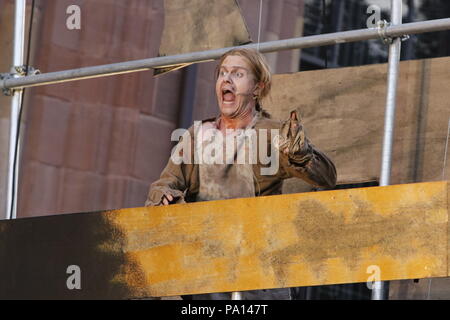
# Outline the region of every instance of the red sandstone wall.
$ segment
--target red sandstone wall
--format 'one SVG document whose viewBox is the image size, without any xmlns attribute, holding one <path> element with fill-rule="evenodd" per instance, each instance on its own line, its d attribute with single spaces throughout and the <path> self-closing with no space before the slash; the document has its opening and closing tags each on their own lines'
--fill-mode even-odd
<svg viewBox="0 0 450 320">
<path fill-rule="evenodd" d="M 32 216 L 57 213 L 89 211 L 143 205 L 149 183 L 157 178 L 167 159 L 171 146 L 169 142 L 170 133 L 177 125 L 181 71 L 154 80 L 151 71 L 36 88 L 29 91 L 28 113 L 21 181 L 19 216 Z M 156 56 L 163 26 L 163 1 L 130 0 L 124 1 L 97 0 L 93 1 L 42 0 L 37 3 L 42 16 L 40 28 L 34 36 L 40 40 L 33 64 L 44 72 L 137 59 Z M 65 27 L 66 15 L 65 10 L 70 3 L 81 6 L 82 19 L 81 30 L 69 30 Z"/>
<path fill-rule="evenodd" d="M 151 71 L 61 84 L 30 89 L 27 94 L 26 115 L 27 128 L 24 137 L 24 146 L 20 184 L 18 217 L 103 210 L 115 208 L 143 206 L 150 183 L 157 179 L 168 158 L 171 149 L 170 134 L 178 125 L 184 69 L 154 79 Z M 157 56 L 164 20 L 162 0 L 132 0 L 122 1 L 100 0 L 37 0 L 37 10 L 41 18 L 33 33 L 34 45 L 34 59 L 32 65 L 46 72 Z M 298 16 L 302 14 L 303 1 L 263 1 L 263 13 L 261 29 L 261 41 L 286 38 L 298 35 Z M 214 96 L 213 63 L 205 63 L 198 66 L 193 117 L 194 120 L 216 115 L 217 111 L 216 101 Z M 253 40 L 257 41 L 259 10 L 259 0 L 239 0 Z M 267 56 L 275 72 L 295 71 L 297 58 L 293 52 L 285 51 Z M 71 3 L 81 7 L 81 30 L 68 30 L 65 25 L 67 16 L 66 9 Z"/>
</svg>

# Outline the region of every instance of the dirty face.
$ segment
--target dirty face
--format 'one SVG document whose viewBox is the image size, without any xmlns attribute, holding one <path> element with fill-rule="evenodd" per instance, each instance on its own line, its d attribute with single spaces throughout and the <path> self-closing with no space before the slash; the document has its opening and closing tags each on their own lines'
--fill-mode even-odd
<svg viewBox="0 0 450 320">
<path fill-rule="evenodd" d="M 255 107 L 255 101 L 253 98 L 254 93 L 257 88 L 256 82 L 248 62 L 244 57 L 233 55 L 231 55 L 225 58 L 225 59 L 220 67 L 216 84 L 216 94 L 221 114 L 230 118 L 236 118 L 249 112 Z"/>
</svg>

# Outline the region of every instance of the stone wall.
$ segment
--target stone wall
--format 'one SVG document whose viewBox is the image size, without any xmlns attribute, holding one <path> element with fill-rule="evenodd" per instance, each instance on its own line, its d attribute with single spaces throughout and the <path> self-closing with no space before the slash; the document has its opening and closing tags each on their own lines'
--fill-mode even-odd
<svg viewBox="0 0 450 320">
<path fill-rule="evenodd" d="M 170 135 L 172 130 L 180 126 L 180 118 L 182 95 L 185 86 L 186 68 L 154 78 L 152 71 L 31 88 L 26 91 L 23 140 L 24 144 L 21 162 L 18 217 L 36 216 L 143 206 L 150 183 L 157 179 L 167 160 L 171 150 Z M 128 1 L 92 0 L 62 0 L 56 1 L 36 0 L 36 14 L 39 18 L 33 26 L 32 58 L 31 65 L 46 72 L 139 59 L 157 56 L 164 23 L 164 0 L 132 0 Z M 257 42 L 259 29 L 261 41 L 301 36 L 302 1 L 263 1 L 261 30 L 259 24 L 259 0 L 238 1 L 252 39 Z M 191 119 L 196 120 L 216 115 L 218 111 L 214 90 L 213 70 L 215 66 L 215 62 L 196 65 L 197 75 L 193 88 L 195 92 Z M 289 72 L 298 70 L 298 52 L 286 51 L 267 55 L 274 72 Z M 81 8 L 81 30 L 68 30 L 66 26 L 66 8 L 73 3 Z M 0 20 L 10 25 L 12 21 L 13 0 L 0 0 L 0 5 L 8 6 L 9 12 L 1 10 L 10 20 Z M 0 144 L 8 135 L 3 124 Z M 2 121 L 7 123 L 9 115 L 1 113 Z M 4 63 L 2 70 L 9 69 L 9 63 Z M 7 148 L 2 146 L 2 152 L 7 154 Z M 1 33 L 8 37 L 10 30 Z"/>
</svg>

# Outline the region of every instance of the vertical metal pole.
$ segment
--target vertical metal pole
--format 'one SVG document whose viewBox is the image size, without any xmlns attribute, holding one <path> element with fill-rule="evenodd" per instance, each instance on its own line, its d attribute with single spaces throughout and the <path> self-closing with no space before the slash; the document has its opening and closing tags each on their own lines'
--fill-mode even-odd
<svg viewBox="0 0 450 320">
<path fill-rule="evenodd" d="M 386 186 L 390 184 L 391 167 L 392 157 L 392 150 L 394 131 L 396 100 L 397 86 L 399 70 L 399 66 L 401 47 L 401 38 L 395 38 L 389 48 L 388 76 L 387 83 L 387 91 L 384 134 L 380 178 L 380 186 Z M 391 25 L 398 25 L 402 23 L 402 0 L 391 0 Z M 388 282 L 375 282 L 372 292 L 372 300 L 382 300 L 388 298 Z"/>
<path fill-rule="evenodd" d="M 19 156 L 17 149 L 17 156 L 15 148 L 17 144 L 18 138 L 19 115 L 23 96 L 23 90 L 15 90 L 12 99 L 11 107 L 10 128 L 9 151 L 8 177 L 7 186 L 6 219 L 12 219 L 16 218 L 17 192 L 18 162 Z M 13 54 L 13 68 L 24 65 L 25 26 L 26 16 L 26 0 L 16 0 L 15 5 L 15 12 Z M 15 184 L 13 182 L 15 178 Z"/>
<path fill-rule="evenodd" d="M 242 300 L 242 296 L 241 292 L 232 292 L 231 300 Z"/>
</svg>

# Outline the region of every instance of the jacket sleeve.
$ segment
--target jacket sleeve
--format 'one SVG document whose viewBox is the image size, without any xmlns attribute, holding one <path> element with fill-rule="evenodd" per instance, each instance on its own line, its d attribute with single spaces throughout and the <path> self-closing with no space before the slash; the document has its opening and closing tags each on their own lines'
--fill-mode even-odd
<svg viewBox="0 0 450 320">
<path fill-rule="evenodd" d="M 288 178 L 293 177 L 298 177 L 317 187 L 330 188 L 334 188 L 336 184 L 336 169 L 332 161 L 321 151 L 314 147 L 305 135 L 304 129 L 300 122 L 300 116 L 298 110 L 291 112 L 291 118 L 282 124 L 280 135 L 280 143 L 279 147 L 280 153 L 280 163 L 286 173 Z M 295 118 L 292 117 L 295 112 Z"/>
<path fill-rule="evenodd" d="M 166 166 L 162 172 L 159 179 L 151 184 L 145 204 L 145 206 L 156 206 L 161 205 L 163 196 L 169 194 L 173 196 L 175 200 L 175 203 L 185 203 L 186 194 L 191 188 L 191 183 L 195 168 L 193 161 L 193 156 L 190 151 L 182 148 L 183 139 L 187 139 L 191 141 L 191 147 L 193 141 L 186 136 L 184 136 L 177 145 L 174 152 L 177 152 L 182 157 L 184 152 L 189 152 L 189 160 L 186 162 L 174 161 L 174 158 L 171 156 Z"/>
</svg>

